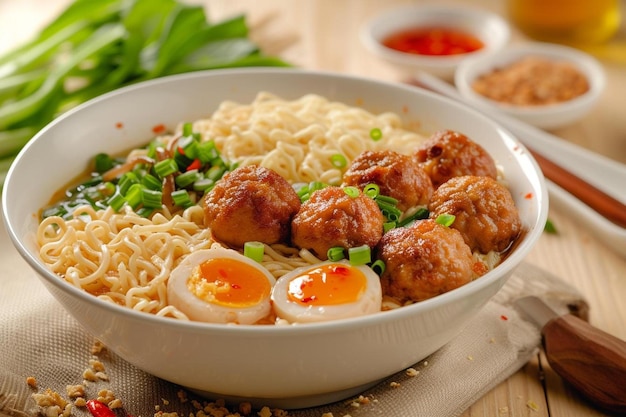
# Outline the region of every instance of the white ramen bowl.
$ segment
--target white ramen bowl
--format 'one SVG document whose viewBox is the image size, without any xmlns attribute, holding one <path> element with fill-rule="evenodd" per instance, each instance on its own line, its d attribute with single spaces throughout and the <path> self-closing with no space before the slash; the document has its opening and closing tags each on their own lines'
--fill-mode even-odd
<svg viewBox="0 0 626 417">
<path fill-rule="evenodd" d="M 63 115 L 38 133 L 21 152 L 8 173 L 2 199 L 8 233 L 19 252 L 39 276 L 49 291 L 88 332 L 106 345 L 108 349 L 142 370 L 210 397 L 285 408 L 307 407 L 340 400 L 357 394 L 387 377 L 422 360 L 449 342 L 498 290 L 533 246 L 542 232 L 547 216 L 547 195 L 544 180 L 535 162 L 522 145 L 509 133 L 487 118 L 466 107 L 418 88 L 343 75 L 288 69 L 240 69 L 200 72 L 156 80 L 122 89 L 93 100 Z M 225 99 L 248 104 L 261 89 L 293 100 L 311 92 L 375 112 L 392 111 L 421 127 L 425 133 L 444 128 L 461 131 L 485 147 L 503 167 L 526 230 L 515 249 L 497 268 L 471 283 L 439 296 L 407 307 L 357 318 L 294 326 L 223 325 L 181 321 L 138 312 L 103 301 L 70 285 L 49 271 L 40 260 L 34 236 L 38 223 L 38 212 L 49 200 L 54 191 L 60 189 L 85 168 L 91 157 L 98 152 L 118 153 L 144 144 L 151 139 L 153 126 L 163 124 L 173 129 L 180 122 L 206 117 Z"/>
</svg>

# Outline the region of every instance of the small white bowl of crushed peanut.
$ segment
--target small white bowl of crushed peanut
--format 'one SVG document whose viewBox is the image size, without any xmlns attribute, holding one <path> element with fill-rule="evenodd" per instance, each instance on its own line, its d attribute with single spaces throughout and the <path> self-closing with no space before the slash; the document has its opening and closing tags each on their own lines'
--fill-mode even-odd
<svg viewBox="0 0 626 417">
<path fill-rule="evenodd" d="M 540 128 L 555 129 L 573 123 L 586 115 L 595 105 L 605 86 L 605 76 L 601 66 L 592 56 L 573 48 L 549 43 L 526 43 L 516 45 L 499 53 L 465 61 L 458 68 L 455 75 L 455 84 L 461 94 L 479 108 L 487 113 L 494 110 L 500 111 Z"/>
</svg>

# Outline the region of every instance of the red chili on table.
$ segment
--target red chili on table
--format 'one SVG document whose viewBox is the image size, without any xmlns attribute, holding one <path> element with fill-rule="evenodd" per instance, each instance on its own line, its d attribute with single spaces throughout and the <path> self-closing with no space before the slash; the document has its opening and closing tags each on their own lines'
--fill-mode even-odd
<svg viewBox="0 0 626 417">
<path fill-rule="evenodd" d="M 107 405 L 100 401 L 92 399 L 87 401 L 87 407 L 93 417 L 116 417 L 116 415 Z"/>
<path fill-rule="evenodd" d="M 456 29 L 441 27 L 428 27 L 426 28 L 418 28 L 403 30 L 392 35 L 383 40 L 383 45 L 389 48 L 403 52 L 421 55 L 440 56 L 461 54 L 475 51 L 484 47 L 484 43 L 474 35 Z"/>
</svg>

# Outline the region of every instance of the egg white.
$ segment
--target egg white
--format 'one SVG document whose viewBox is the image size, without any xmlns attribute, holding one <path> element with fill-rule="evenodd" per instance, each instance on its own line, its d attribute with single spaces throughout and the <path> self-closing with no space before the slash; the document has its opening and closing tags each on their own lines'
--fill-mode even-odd
<svg viewBox="0 0 626 417">
<path fill-rule="evenodd" d="M 382 297 L 382 291 L 379 277 L 372 269 L 365 265 L 359 266 L 352 266 L 347 261 L 333 262 L 329 261 L 318 265 L 307 266 L 298 268 L 279 278 L 273 288 L 271 297 L 275 313 L 279 319 L 285 320 L 291 323 L 306 323 L 326 321 L 360 316 L 375 313 L 381 311 Z M 366 289 L 356 301 L 337 305 L 312 305 L 304 306 L 289 299 L 288 295 L 290 281 L 323 264 L 339 264 L 357 269 L 363 273 L 366 279 Z"/>
<path fill-rule="evenodd" d="M 231 307 L 213 303 L 198 296 L 188 289 L 187 283 L 195 268 L 207 260 L 229 258 L 252 266 L 262 273 L 267 279 L 272 287 L 275 283 L 275 279 L 266 268 L 257 262 L 245 256 L 234 250 L 222 248 L 212 248 L 191 253 L 173 270 L 169 278 L 167 287 L 168 303 L 184 313 L 190 320 L 217 323 L 253 324 L 269 315 L 271 311 L 270 295 L 258 303 L 248 307 Z"/>
</svg>

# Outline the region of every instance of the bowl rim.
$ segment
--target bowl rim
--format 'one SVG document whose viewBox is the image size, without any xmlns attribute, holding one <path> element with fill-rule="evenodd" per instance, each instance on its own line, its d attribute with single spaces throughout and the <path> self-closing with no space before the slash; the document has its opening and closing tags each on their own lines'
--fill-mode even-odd
<svg viewBox="0 0 626 417">
<path fill-rule="evenodd" d="M 455 72 L 454 81 L 460 93 L 470 100 L 520 116 L 527 116 L 574 112 L 582 107 L 590 105 L 600 96 L 606 85 L 606 76 L 601 64 L 592 56 L 582 51 L 569 46 L 543 42 L 523 42 L 514 45 L 496 54 L 489 54 L 478 57 L 473 57 L 461 63 Z M 589 90 L 579 96 L 564 102 L 532 106 L 519 105 L 499 102 L 477 93 L 471 86 L 472 82 L 480 75 L 494 69 L 514 62 L 526 56 L 536 56 L 556 61 L 565 61 L 571 63 L 586 76 L 589 86 Z"/>
<path fill-rule="evenodd" d="M 436 67 L 454 66 L 465 59 L 500 50 L 509 42 L 511 35 L 511 28 L 504 18 L 494 12 L 473 6 L 463 4 L 453 5 L 423 4 L 419 5 L 411 4 L 391 8 L 375 16 L 363 24 L 360 31 L 360 39 L 368 50 L 386 59 L 407 65 L 426 65 Z M 460 25 L 463 30 L 477 36 L 484 42 L 485 47 L 479 50 L 462 54 L 439 56 L 412 54 L 392 49 L 382 45 L 381 37 L 374 35 L 378 27 L 385 36 L 398 31 L 418 26 L 426 27 L 443 23 L 447 26 Z M 416 23 L 380 27 L 396 16 L 410 16 L 416 19 Z M 500 35 L 496 37 L 487 37 L 483 35 L 484 29 L 476 30 L 477 27 L 483 28 L 487 22 L 496 29 Z"/>
<path fill-rule="evenodd" d="M 476 292 L 495 283 L 503 276 L 511 273 L 517 264 L 523 260 L 541 234 L 548 214 L 548 194 L 544 177 L 536 161 L 529 152 L 520 152 L 517 157 L 533 167 L 536 179 L 531 182 L 537 184 L 537 209 L 533 211 L 533 224 L 528 224 L 529 231 L 519 243 L 517 248 L 494 270 L 467 284 L 438 296 L 396 309 L 358 317 L 298 325 L 229 325 L 179 320 L 138 311 L 100 299 L 69 284 L 46 268 L 37 257 L 32 255 L 18 234 L 16 225 L 6 215 L 10 204 L 9 194 L 13 186 L 16 167 L 34 145 L 43 138 L 48 130 L 69 118 L 78 117 L 85 108 L 115 96 L 131 94 L 138 90 L 154 88 L 162 84 L 175 83 L 180 80 L 209 77 L 222 77 L 231 74 L 242 74 L 249 75 L 298 73 L 304 77 L 321 77 L 336 80 L 349 80 L 404 90 L 419 91 L 419 95 L 443 102 L 454 108 L 460 108 L 497 130 L 502 140 L 508 143 L 510 148 L 525 149 L 524 145 L 510 132 L 482 113 L 462 103 L 421 88 L 364 76 L 326 71 L 291 68 L 251 67 L 244 68 L 209 70 L 167 76 L 123 87 L 94 98 L 66 112 L 41 129 L 20 151 L 8 171 L 2 193 L 3 219 L 7 233 L 19 253 L 44 282 L 85 302 L 96 303 L 98 307 L 129 320 L 147 321 L 148 323 L 194 331 L 212 332 L 219 336 L 234 333 L 244 333 L 248 335 L 279 336 L 340 332 L 347 329 L 374 327 L 382 323 L 406 319 L 420 311 L 428 311 L 437 308 L 441 303 L 462 301 L 468 293 Z"/>
</svg>

